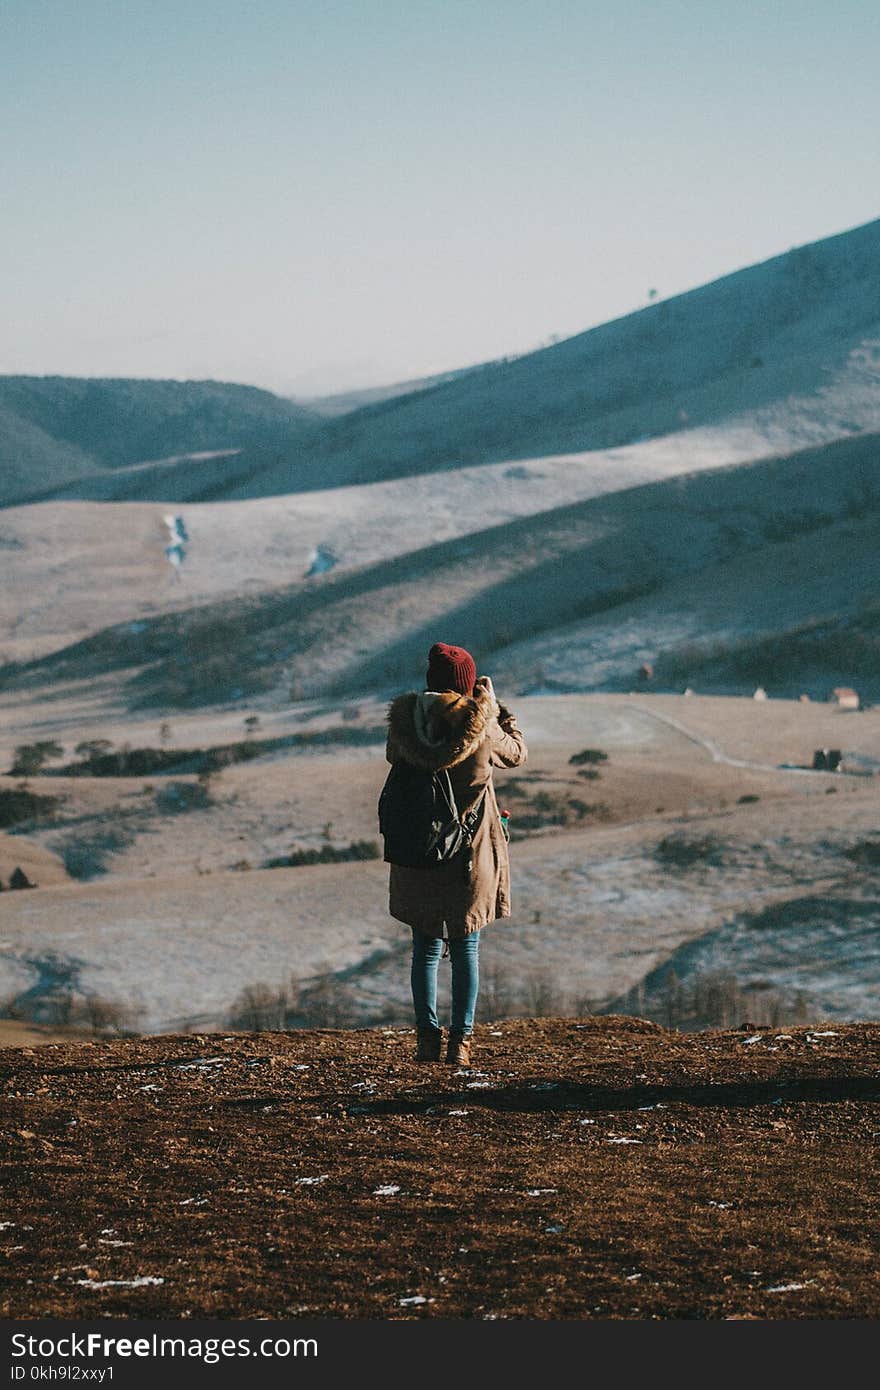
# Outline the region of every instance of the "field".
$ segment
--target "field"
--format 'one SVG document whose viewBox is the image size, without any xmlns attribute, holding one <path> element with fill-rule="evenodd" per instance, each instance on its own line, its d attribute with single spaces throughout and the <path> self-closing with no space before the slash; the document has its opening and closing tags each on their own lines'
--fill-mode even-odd
<svg viewBox="0 0 880 1390">
<path fill-rule="evenodd" d="M 811 771 L 813 748 L 835 746 L 868 761 L 880 758 L 880 711 L 847 712 L 812 703 L 635 694 L 628 696 L 534 696 L 514 703 L 531 752 L 525 768 L 497 775 L 499 798 L 511 812 L 514 917 L 487 930 L 483 947 L 483 1007 L 500 1014 L 627 1012 L 682 1026 L 862 1019 L 878 1018 L 876 782 L 874 776 Z M 345 742 L 351 728 L 381 729 L 382 706 L 366 704 L 347 722 L 344 706 L 305 707 L 261 720 L 259 737 L 271 744 L 308 733 L 314 738 L 233 764 L 207 779 L 174 768 L 146 778 L 35 776 L 28 785 L 61 799 L 54 815 L 7 831 L 0 844 L 0 881 L 26 860 L 37 891 L 0 894 L 0 993 L 7 1015 L 46 1026 L 104 1018 L 106 1027 L 158 1032 L 269 1026 L 371 1026 L 408 1023 L 407 929 L 387 916 L 387 869 L 379 859 L 345 858 L 354 844 L 380 853 L 374 807 L 386 770 L 380 732 L 361 744 Z M 241 737 L 240 715 L 176 718 L 166 753 Z M 129 723 L 107 730 L 135 748 L 160 744 L 154 725 Z M 267 868 L 267 864 L 324 850 L 342 861 Z"/>
</svg>

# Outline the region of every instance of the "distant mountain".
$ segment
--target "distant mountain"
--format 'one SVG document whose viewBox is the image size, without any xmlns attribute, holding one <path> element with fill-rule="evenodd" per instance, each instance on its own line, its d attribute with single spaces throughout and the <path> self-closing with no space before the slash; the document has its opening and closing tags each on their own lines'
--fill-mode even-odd
<svg viewBox="0 0 880 1390">
<path fill-rule="evenodd" d="M 208 381 L 193 381 L 0 376 L 0 500 L 6 504 L 60 489 L 73 480 L 91 478 L 90 486 L 100 492 L 102 476 L 115 470 L 175 456 L 238 452 L 246 446 L 268 449 L 289 449 L 292 443 L 309 435 L 319 424 L 319 418 L 301 406 L 254 387 Z"/>
<path fill-rule="evenodd" d="M 621 447 L 650 438 L 688 436 L 707 428 L 738 437 L 741 459 L 782 455 L 880 427 L 880 220 L 800 248 L 530 354 L 376 392 L 374 401 L 329 419 L 255 388 L 208 383 L 152 382 L 81 382 L 60 378 L 0 378 L 0 403 L 65 447 L 83 450 L 97 465 L 91 478 L 75 478 L 75 460 L 68 459 L 53 497 L 98 500 L 187 502 L 248 499 L 359 484 L 475 465 Z M 187 458 L 147 468 L 141 462 L 200 452 L 235 451 L 195 463 Z"/>
<path fill-rule="evenodd" d="M 30 495 L 39 494 L 75 479 L 88 477 L 95 469 L 95 461 L 75 445 L 54 438 L 43 429 L 5 406 L 0 395 L 0 505 L 8 504 Z"/>
<path fill-rule="evenodd" d="M 465 372 L 431 388 L 386 400 L 329 422 L 319 435 L 280 458 L 253 449 L 254 466 L 244 487 L 232 485 L 226 496 L 238 498 L 365 482 L 468 465 L 611 447 L 707 425 L 743 426 L 759 432 L 763 442 L 755 456 L 788 451 L 880 426 L 880 221 L 800 248 L 541 350 Z"/>
</svg>

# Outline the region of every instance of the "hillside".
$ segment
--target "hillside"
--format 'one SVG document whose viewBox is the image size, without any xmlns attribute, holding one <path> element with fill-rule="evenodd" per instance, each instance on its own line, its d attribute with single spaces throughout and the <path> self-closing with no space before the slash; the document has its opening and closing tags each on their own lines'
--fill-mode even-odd
<svg viewBox="0 0 880 1390">
<path fill-rule="evenodd" d="M 185 1036 L 34 1047 L 0 1052 L 4 1106 L 2 1166 L 7 1202 L 0 1231 L 7 1258 L 0 1279 L 0 1310 L 9 1317 L 602 1319 L 876 1318 L 880 1313 L 877 1255 L 880 1025 L 674 1033 L 642 1021 L 615 1017 L 502 1021 L 477 1028 L 474 1068 L 463 1072 L 412 1063 L 413 1034 L 405 1029 Z"/>
<path fill-rule="evenodd" d="M 0 506 L 62 486 L 74 480 L 89 478 L 94 471 L 95 461 L 78 447 L 55 438 L 37 425 L 0 403 Z"/>
<path fill-rule="evenodd" d="M 50 1026 L 99 1013 L 152 1033 L 266 1025 L 368 1027 L 409 1022 L 408 931 L 388 916 L 388 866 L 345 852 L 367 840 L 378 855 L 376 803 L 386 771 L 380 702 L 262 710 L 256 733 L 246 734 L 242 708 L 181 714 L 161 727 L 156 715 L 99 717 L 92 685 L 47 702 L 2 709 L 0 749 L 4 771 L 32 727 L 64 744 L 66 753 L 29 782 L 31 794 L 57 800 L 21 809 L 20 777 L 0 777 L 0 800 L 11 828 L 0 839 L 0 882 L 7 887 L 16 865 L 23 865 L 39 891 L 0 893 L 0 1016 Z M 641 695 L 542 695 L 511 701 L 530 748 L 525 769 L 496 773 L 499 801 L 511 814 L 512 919 L 485 933 L 479 1020 L 502 1015 L 635 1012 L 683 1026 L 735 1026 L 744 1014 L 760 1024 L 880 1019 L 880 844 L 877 839 L 877 781 L 860 770 L 880 769 L 880 710 L 846 713 L 825 702 Z M 112 739 L 114 752 L 91 770 L 73 755 L 80 738 Z M 812 771 L 813 749 L 839 746 L 853 772 Z M 240 746 L 245 735 L 249 755 L 202 779 L 209 751 Z M 605 755 L 591 766 L 580 756 L 586 747 Z"/>
<path fill-rule="evenodd" d="M 424 391 L 453 380 L 468 371 L 481 369 L 477 367 L 459 369 L 427 377 L 412 379 L 377 387 L 356 389 L 318 397 L 291 397 L 295 402 L 323 417 L 334 418 L 341 415 L 349 414 L 366 406 L 374 405 L 417 392 Z"/>
<path fill-rule="evenodd" d="M 428 390 L 396 398 L 330 422 L 314 442 L 278 461 L 259 450 L 249 451 L 256 469 L 245 488 L 232 484 L 226 496 L 237 497 L 332 486 L 483 463 L 622 446 L 640 438 L 671 435 L 715 425 L 753 431 L 758 438 L 751 457 L 786 452 L 867 428 L 880 429 L 880 220 L 854 230 L 795 250 L 518 359 L 492 363 Z"/>
<path fill-rule="evenodd" d="M 282 699 L 388 690 L 411 683 L 438 631 L 455 632 L 457 640 L 478 652 L 481 666 L 493 665 L 522 691 L 542 686 L 541 650 L 529 661 L 517 655 L 518 645 L 542 636 L 571 659 L 556 688 L 631 688 L 639 661 L 664 654 L 674 689 L 683 674 L 673 666 L 677 648 L 688 650 L 697 632 L 702 642 L 768 639 L 830 614 L 837 641 L 810 643 L 805 661 L 788 660 L 783 673 L 788 683 L 809 677 L 815 696 L 845 667 L 874 690 L 880 681 L 873 582 L 880 503 L 880 459 L 876 437 L 868 435 L 779 459 L 694 474 L 626 489 L 394 556 L 371 565 L 237 598 L 106 629 L 37 660 L 8 664 L 0 670 L 0 689 L 10 692 L 106 676 L 130 706 L 192 707 L 270 692 Z M 571 630 L 556 631 L 577 622 L 601 625 L 605 662 L 579 670 Z M 847 620 L 865 625 L 864 641 L 846 643 L 840 626 Z M 692 618 L 681 622 L 682 586 L 687 586 Z M 754 688 L 755 671 L 745 668 L 738 688 Z M 711 609 L 712 598 L 724 590 L 730 600 Z M 783 587 L 772 579 L 783 570 L 792 579 Z M 739 587 L 725 576 L 738 566 Z M 769 610 L 763 591 L 775 598 L 775 611 Z"/>
<path fill-rule="evenodd" d="M 52 436 L 87 451 L 97 464 L 90 479 L 61 478 L 52 495 L 74 499 L 194 502 L 284 495 L 499 462 L 620 448 L 650 438 L 680 439 L 697 468 L 703 433 L 719 430 L 743 460 L 782 454 L 880 427 L 880 225 L 878 221 L 771 259 L 533 353 L 401 387 L 378 388 L 370 405 L 357 393 L 307 412 L 299 405 L 250 388 L 204 383 L 77 382 L 70 379 L 7 378 L 0 402 Z M 193 453 L 237 450 L 192 468 L 189 462 L 108 474 L 106 468 Z M 189 393 L 186 421 L 178 419 L 182 397 Z M 127 417 L 125 400 L 145 403 Z"/>
<path fill-rule="evenodd" d="M 100 492 L 103 472 L 176 456 L 239 450 L 245 445 L 284 447 L 316 427 L 316 417 L 305 408 L 253 387 L 214 382 L 7 376 L 0 379 L 0 501 L 4 505 L 61 489 L 74 478 L 98 475 L 82 487 Z M 137 476 L 130 481 L 136 497 Z"/>
</svg>

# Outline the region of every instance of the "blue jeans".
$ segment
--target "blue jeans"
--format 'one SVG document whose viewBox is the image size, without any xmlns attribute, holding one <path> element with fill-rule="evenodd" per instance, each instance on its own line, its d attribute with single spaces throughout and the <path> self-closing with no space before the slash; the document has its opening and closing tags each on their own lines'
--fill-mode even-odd
<svg viewBox="0 0 880 1390">
<path fill-rule="evenodd" d="M 479 947 L 480 933 L 478 929 L 462 939 L 449 941 L 449 950 L 452 978 L 451 1031 L 467 1036 L 472 1034 L 479 981 Z M 411 973 L 412 994 L 417 1028 L 425 1031 L 440 1028 L 437 1016 L 437 972 L 444 944 L 442 939 L 430 937 L 412 928 L 413 943 Z"/>
</svg>

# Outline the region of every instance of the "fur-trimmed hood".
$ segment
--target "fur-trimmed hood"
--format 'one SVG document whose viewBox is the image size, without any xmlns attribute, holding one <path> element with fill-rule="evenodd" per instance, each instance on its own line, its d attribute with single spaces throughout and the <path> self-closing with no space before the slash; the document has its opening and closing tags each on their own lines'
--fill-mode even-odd
<svg viewBox="0 0 880 1390">
<path fill-rule="evenodd" d="M 497 715 L 497 705 L 489 693 L 478 687 L 471 698 L 454 692 L 410 692 L 393 699 L 388 710 L 388 738 L 396 756 L 415 766 L 430 770 L 453 767 L 471 755 L 482 741 L 492 720 Z"/>
</svg>

